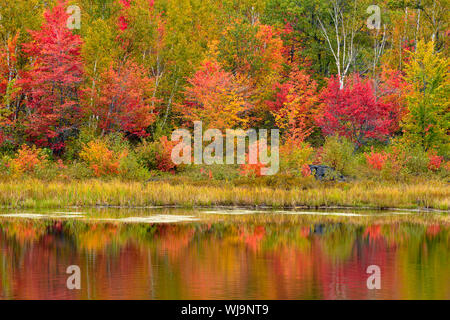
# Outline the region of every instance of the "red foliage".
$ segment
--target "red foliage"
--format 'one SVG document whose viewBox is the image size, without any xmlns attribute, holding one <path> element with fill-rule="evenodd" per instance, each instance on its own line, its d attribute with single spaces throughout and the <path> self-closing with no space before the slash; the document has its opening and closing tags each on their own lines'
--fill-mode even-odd
<svg viewBox="0 0 450 320">
<path fill-rule="evenodd" d="M 269 103 L 269 107 L 274 110 L 273 113 L 278 127 L 287 130 L 287 136 L 291 141 L 301 142 L 312 133 L 315 126 L 315 119 L 318 113 L 318 100 L 316 88 L 316 82 L 307 74 L 303 71 L 295 70 L 290 73 L 288 81 L 282 85 L 279 85 L 279 90 L 277 94 L 275 102 Z"/>
<path fill-rule="evenodd" d="M 309 166 L 310 165 L 304 164 L 302 168 L 301 173 L 303 177 L 307 177 L 311 176 L 311 170 Z"/>
<path fill-rule="evenodd" d="M 18 151 L 16 157 L 11 160 L 11 165 L 14 171 L 19 174 L 24 173 L 29 173 L 33 172 L 40 166 L 44 164 L 47 160 L 45 156 L 41 154 L 41 150 L 37 149 L 35 146 L 29 147 L 26 145 L 22 145 Z"/>
<path fill-rule="evenodd" d="M 405 98 L 403 92 L 406 85 L 405 81 L 403 79 L 401 72 L 396 70 L 390 70 L 384 69 L 381 74 L 381 80 L 377 91 L 377 95 L 381 101 L 389 106 L 389 118 L 393 120 L 390 122 L 389 132 L 392 133 L 398 132 L 400 128 L 400 122 L 407 110 Z"/>
<path fill-rule="evenodd" d="M 140 137 L 147 136 L 146 129 L 155 121 L 154 104 L 156 100 L 152 98 L 153 80 L 146 75 L 144 70 L 139 66 L 131 62 L 127 62 L 124 66 L 117 68 L 110 67 L 102 76 L 96 91 L 92 93 L 90 88 L 86 89 L 87 97 L 94 96 L 95 103 L 92 106 L 87 108 L 88 112 L 98 117 L 99 126 L 104 132 L 119 131 Z"/>
<path fill-rule="evenodd" d="M 119 16 L 118 23 L 118 27 L 120 31 L 123 31 L 127 29 L 128 27 L 128 21 L 126 17 L 125 18 L 125 13 L 126 9 L 130 8 L 130 0 L 120 0 L 120 3 L 122 7 L 121 11 L 122 15 Z"/>
<path fill-rule="evenodd" d="M 274 96 L 274 101 L 269 101 L 271 100 L 266 101 L 267 106 L 269 107 L 270 111 L 274 113 L 278 113 L 279 111 L 284 105 L 288 100 L 287 96 L 288 96 L 289 91 L 291 88 L 291 84 L 287 82 L 288 83 L 275 83 L 273 89 L 275 93 Z"/>
<path fill-rule="evenodd" d="M 217 61 L 213 59 L 207 59 L 201 65 L 196 73 L 188 80 L 189 86 L 186 90 L 186 101 L 180 110 L 186 120 L 191 121 L 202 120 L 204 128 L 215 128 L 219 129 L 232 128 L 237 126 L 244 127 L 249 120 L 248 115 L 253 106 L 249 102 L 248 96 L 249 86 L 241 76 L 235 76 L 230 72 L 225 71 Z"/>
<path fill-rule="evenodd" d="M 448 171 L 450 171 L 450 161 L 447 161 L 444 166 L 444 168 Z"/>
<path fill-rule="evenodd" d="M 255 164 L 251 164 L 247 163 L 241 165 L 240 168 L 241 168 L 240 173 L 243 176 L 249 176 L 258 177 L 262 176 L 261 171 L 261 169 L 265 168 L 265 165 L 259 162 Z"/>
<path fill-rule="evenodd" d="M 79 119 L 80 111 L 78 103 L 78 88 L 82 80 L 82 65 L 80 50 L 82 42 L 80 36 L 73 34 L 66 26 L 68 15 L 65 10 L 65 2 L 60 2 L 50 11 L 46 11 L 44 15 L 46 21 L 38 31 L 30 31 L 32 41 L 24 44 L 24 50 L 31 58 L 32 63 L 29 71 L 23 74 L 22 83 L 28 98 L 27 105 L 31 111 L 27 128 L 31 138 L 40 146 L 50 146 L 55 150 L 63 148 L 67 130 L 72 129 Z"/>
<path fill-rule="evenodd" d="M 130 6 L 130 0 L 120 0 L 121 5 L 125 8 L 129 8 Z"/>
<path fill-rule="evenodd" d="M 128 151 L 126 150 L 119 152 L 115 152 L 109 149 L 105 142 L 100 140 L 92 141 L 87 144 L 83 146 L 82 150 L 80 153 L 80 158 L 87 163 L 97 177 L 104 176 L 112 175 L 116 175 L 119 173 L 120 161 L 128 155 Z"/>
<path fill-rule="evenodd" d="M 337 78 L 333 77 L 329 80 L 328 85 L 322 93 L 323 107 L 323 115 L 316 120 L 318 124 L 326 135 L 333 135 L 338 134 L 348 138 L 360 145 L 364 144 L 370 139 L 384 140 L 390 133 L 392 121 L 392 104 L 383 102 L 375 97 L 374 91 L 370 81 L 361 79 L 358 75 L 354 75 L 347 82 L 344 88 L 340 89 L 340 85 Z"/>
<path fill-rule="evenodd" d="M 384 167 L 387 159 L 388 159 L 388 155 L 384 152 L 378 153 L 379 152 L 374 152 L 372 147 L 370 154 L 365 154 L 366 160 L 369 167 L 375 170 L 381 171 Z"/>
<path fill-rule="evenodd" d="M 128 27 L 128 22 L 124 16 L 120 16 L 118 20 L 118 26 L 119 30 L 123 31 L 127 29 Z"/>
<path fill-rule="evenodd" d="M 67 169 L 67 166 L 64 164 L 62 159 L 58 159 L 57 161 L 57 165 L 59 169 Z"/>
<path fill-rule="evenodd" d="M 431 151 L 428 156 L 429 160 L 428 169 L 432 171 L 437 171 L 441 168 L 442 162 L 443 164 L 444 159 L 442 156 L 438 156 L 435 151 Z"/>
<path fill-rule="evenodd" d="M 259 148 L 260 142 L 256 142 L 256 143 L 248 147 L 250 152 L 246 154 L 246 159 L 245 163 L 240 165 L 240 175 L 245 176 L 259 177 L 262 176 L 262 169 L 266 167 L 266 165 L 262 163 L 261 162 L 259 158 Z M 250 163 L 250 154 L 256 151 L 257 156 L 257 160 L 256 163 Z"/>
<path fill-rule="evenodd" d="M 380 171 L 388 167 L 389 172 L 392 177 L 396 177 L 401 171 L 404 167 L 406 163 L 407 157 L 405 152 L 394 146 L 391 151 L 388 153 L 384 151 L 382 152 L 374 152 L 373 146 L 370 154 L 365 154 L 366 160 L 369 167 L 375 170 Z"/>
<path fill-rule="evenodd" d="M 160 138 L 160 147 L 156 154 L 156 158 L 157 166 L 158 170 L 165 172 L 170 172 L 174 173 L 177 166 L 172 160 L 171 156 L 172 152 L 172 150 L 178 142 L 174 141 L 174 142 L 168 140 L 167 136 L 164 136 Z"/>
</svg>

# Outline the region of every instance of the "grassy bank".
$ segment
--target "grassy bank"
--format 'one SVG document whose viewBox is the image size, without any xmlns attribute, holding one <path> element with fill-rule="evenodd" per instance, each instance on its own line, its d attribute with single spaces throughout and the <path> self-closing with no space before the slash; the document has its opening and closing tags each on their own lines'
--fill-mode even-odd
<svg viewBox="0 0 450 320">
<path fill-rule="evenodd" d="M 287 189 L 258 186 L 234 186 L 224 183 L 220 185 L 195 185 L 184 183 L 176 184 L 162 181 L 145 183 L 133 182 L 92 180 L 64 182 L 56 181 L 51 182 L 31 179 L 16 181 L 6 181 L 0 182 L 0 206 L 16 208 L 53 208 L 69 206 L 98 206 L 102 205 L 130 207 L 164 205 L 177 205 L 186 207 L 199 206 L 215 206 L 219 205 L 232 206 L 267 206 L 276 208 L 300 206 L 317 207 L 348 206 L 355 207 L 398 208 L 430 208 L 448 210 L 450 206 L 450 189 L 445 182 L 435 181 L 419 181 L 407 184 L 399 183 L 357 182 L 349 184 L 330 184 L 316 185 L 310 188 L 294 187 Z"/>
</svg>

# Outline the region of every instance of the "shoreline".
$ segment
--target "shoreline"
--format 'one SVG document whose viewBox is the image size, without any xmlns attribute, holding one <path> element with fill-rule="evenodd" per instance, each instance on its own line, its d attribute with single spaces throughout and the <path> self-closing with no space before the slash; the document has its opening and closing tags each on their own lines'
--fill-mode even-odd
<svg viewBox="0 0 450 320">
<path fill-rule="evenodd" d="M 366 210 L 378 212 L 398 211 L 399 212 L 430 213 L 450 214 L 450 210 L 446 210 L 431 208 L 404 208 L 386 207 L 352 206 L 327 206 L 329 207 L 321 206 L 317 207 L 309 206 L 296 206 L 274 207 L 263 205 L 222 205 L 200 206 L 199 205 L 193 206 L 174 205 L 148 206 L 128 206 L 106 205 L 87 206 L 79 205 L 77 206 L 71 206 L 59 207 L 57 208 L 72 209 L 114 209 L 145 210 L 168 209 L 183 209 L 192 210 L 205 209 L 236 210 L 251 210 L 257 212 L 265 212 L 284 210 L 288 211 L 309 210 L 320 212 L 336 210 L 347 210 L 362 211 Z M 7 210 L 24 209 L 22 208 L 0 206 L 0 209 L 9 209 Z M 55 209 L 52 207 L 39 207 L 36 209 Z"/>
<path fill-rule="evenodd" d="M 31 179 L 16 181 L 0 181 L 0 207 L 14 209 L 79 207 L 140 208 L 162 207 L 193 208 L 221 208 L 230 209 L 237 208 L 262 210 L 279 209 L 345 210 L 343 209 L 384 211 L 405 210 L 423 212 L 450 213 L 450 189 L 447 183 L 441 181 L 417 182 L 412 183 L 360 182 L 345 184 L 320 185 L 307 188 L 300 186 L 294 186 L 290 189 L 273 188 L 264 186 L 235 186 L 225 183 L 221 186 L 193 185 L 188 183 L 176 184 L 161 181 L 146 183 L 115 180 L 107 181 L 102 180 L 62 181 L 47 181 Z"/>
</svg>

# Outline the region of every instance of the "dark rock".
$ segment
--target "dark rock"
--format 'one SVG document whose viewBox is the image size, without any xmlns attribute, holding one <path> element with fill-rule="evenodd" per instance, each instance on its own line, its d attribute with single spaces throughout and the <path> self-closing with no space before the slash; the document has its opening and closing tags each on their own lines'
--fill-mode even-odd
<svg viewBox="0 0 450 320">
<path fill-rule="evenodd" d="M 333 180 L 344 181 L 346 180 L 344 176 L 338 173 L 337 171 L 330 167 L 325 165 L 309 165 L 311 172 L 315 177 L 316 179 L 320 181 L 327 180 Z"/>
</svg>

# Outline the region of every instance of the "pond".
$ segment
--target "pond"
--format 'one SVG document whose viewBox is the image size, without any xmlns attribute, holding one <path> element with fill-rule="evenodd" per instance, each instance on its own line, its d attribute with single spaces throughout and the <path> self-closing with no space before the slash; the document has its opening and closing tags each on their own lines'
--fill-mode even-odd
<svg viewBox="0 0 450 320">
<path fill-rule="evenodd" d="M 88 209 L 77 208 L 45 211 L 0 211 L 0 299 L 450 299 L 449 237 L 450 221 L 447 214 L 400 211 L 388 212 L 374 212 L 357 210 L 311 211 L 254 211 L 243 209 L 199 209 L 193 210 L 169 208 L 123 209 L 104 208 Z M 66 273 L 68 266 L 79 266 L 81 289 L 68 290 L 67 281 L 71 274 Z M 367 286 L 372 273 L 367 272 L 370 265 L 379 268 L 380 289 Z"/>
</svg>

